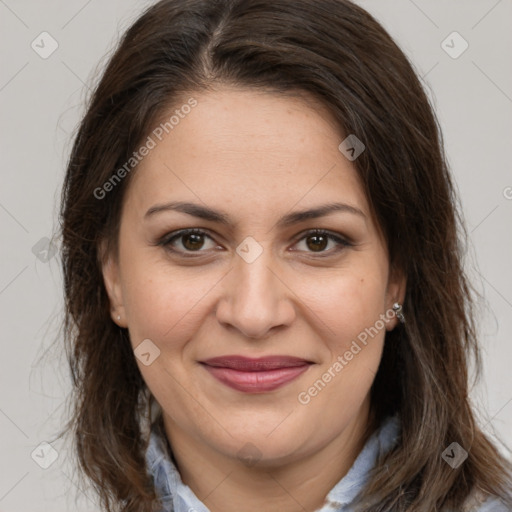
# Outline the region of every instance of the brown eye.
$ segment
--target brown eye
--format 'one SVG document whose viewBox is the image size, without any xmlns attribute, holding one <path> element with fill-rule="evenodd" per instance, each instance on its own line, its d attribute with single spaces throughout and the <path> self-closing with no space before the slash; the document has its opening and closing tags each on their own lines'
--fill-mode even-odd
<svg viewBox="0 0 512 512">
<path fill-rule="evenodd" d="M 300 249 L 300 252 L 312 253 L 316 253 L 322 256 L 328 256 L 336 253 L 351 245 L 353 245 L 336 234 L 321 229 L 317 229 L 306 233 L 298 242 L 299 245 L 304 242 L 306 249 Z M 326 250 L 330 242 L 333 242 L 334 247 Z"/>
<path fill-rule="evenodd" d="M 316 235 L 311 235 L 307 237 L 308 242 L 306 242 L 308 247 L 309 248 L 314 252 L 320 251 L 324 250 L 328 243 L 328 237 L 324 235 L 318 235 L 314 234 Z"/>
<path fill-rule="evenodd" d="M 204 234 L 190 233 L 191 234 L 181 235 L 182 241 L 182 245 L 188 250 L 194 251 L 199 249 L 203 246 L 204 242 Z"/>
<path fill-rule="evenodd" d="M 211 237 L 205 232 L 199 229 L 187 229 L 172 233 L 162 238 L 159 244 L 169 251 L 176 253 L 180 253 L 184 255 L 188 253 L 204 253 L 216 246 Z M 211 246 L 205 248 L 209 239 Z"/>
</svg>

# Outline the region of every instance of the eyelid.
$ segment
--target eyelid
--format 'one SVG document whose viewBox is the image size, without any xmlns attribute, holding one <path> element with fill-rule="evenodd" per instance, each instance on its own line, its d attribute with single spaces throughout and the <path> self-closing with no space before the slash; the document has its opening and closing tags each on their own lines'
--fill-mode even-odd
<svg viewBox="0 0 512 512">
<path fill-rule="evenodd" d="M 302 231 L 295 236 L 293 246 L 309 236 L 320 235 L 325 236 L 339 245 L 335 248 L 328 251 L 321 251 L 316 253 L 313 251 L 302 251 L 294 250 L 294 252 L 301 252 L 318 257 L 327 257 L 336 254 L 345 248 L 355 245 L 349 238 L 331 230 L 320 228 L 311 228 Z M 214 237 L 210 234 L 210 230 L 205 228 L 185 228 L 168 233 L 156 241 L 154 245 L 162 246 L 171 253 L 180 255 L 186 258 L 201 257 L 203 252 L 207 254 L 208 250 L 188 251 L 177 250 L 171 247 L 171 242 L 189 234 L 196 234 L 205 236 L 214 241 Z"/>
<path fill-rule="evenodd" d="M 349 238 L 345 236 L 340 233 L 327 229 L 321 228 L 310 228 L 304 230 L 297 234 L 295 238 L 296 242 L 301 240 L 307 236 L 315 235 L 315 234 L 327 236 L 337 240 L 341 243 L 347 245 L 353 245 L 353 242 Z"/>
<path fill-rule="evenodd" d="M 166 234 L 157 240 L 154 245 L 162 246 L 166 250 L 172 253 L 185 256 L 183 257 L 196 257 L 208 251 L 203 250 L 193 251 L 185 251 L 177 250 L 171 247 L 171 242 L 187 235 L 192 234 L 204 235 L 214 241 L 213 237 L 208 229 L 200 228 L 184 228 Z"/>
</svg>

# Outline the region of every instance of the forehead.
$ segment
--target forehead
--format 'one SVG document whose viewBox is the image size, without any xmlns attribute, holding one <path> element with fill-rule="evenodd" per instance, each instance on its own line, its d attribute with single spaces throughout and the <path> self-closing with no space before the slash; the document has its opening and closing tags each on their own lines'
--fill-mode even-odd
<svg viewBox="0 0 512 512">
<path fill-rule="evenodd" d="M 223 206 L 231 204 L 241 211 L 249 206 L 260 211 L 292 208 L 295 203 L 303 207 L 324 202 L 343 201 L 358 207 L 368 214 L 368 205 L 355 167 L 337 148 L 345 136 L 332 114 L 321 104 L 306 94 L 300 97 L 248 89 L 225 88 L 217 91 L 190 95 L 198 103 L 192 108 L 176 113 L 182 103 L 177 104 L 161 118 L 165 122 L 176 112 L 173 128 L 164 132 L 160 141 L 152 131 L 151 136 L 155 143 L 149 154 L 143 158 L 132 178 L 125 201 L 142 214 L 154 203 L 186 198 L 199 200 L 212 206 Z"/>
</svg>

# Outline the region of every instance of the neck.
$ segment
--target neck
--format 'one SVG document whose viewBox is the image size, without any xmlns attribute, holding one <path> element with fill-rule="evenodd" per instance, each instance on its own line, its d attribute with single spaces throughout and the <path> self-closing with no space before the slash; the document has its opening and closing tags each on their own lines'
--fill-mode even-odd
<svg viewBox="0 0 512 512">
<path fill-rule="evenodd" d="M 164 422 L 165 430 L 171 446 L 174 460 L 183 481 L 208 508 L 212 512 L 239 512 L 239 510 L 277 512 L 295 512 L 314 511 L 322 507 L 329 491 L 349 470 L 370 434 L 371 419 L 369 412 L 369 404 L 366 404 L 340 434 L 318 450 L 282 465 L 274 465 L 270 462 L 251 466 L 237 459 L 218 452 L 180 428 L 164 413 Z"/>
</svg>

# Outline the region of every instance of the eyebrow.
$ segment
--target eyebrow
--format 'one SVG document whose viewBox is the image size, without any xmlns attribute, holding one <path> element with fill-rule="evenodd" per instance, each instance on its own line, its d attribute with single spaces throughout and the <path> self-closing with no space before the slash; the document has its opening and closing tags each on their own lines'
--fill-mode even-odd
<svg viewBox="0 0 512 512">
<path fill-rule="evenodd" d="M 145 220 L 156 214 L 169 211 L 176 211 L 184 213 L 206 220 L 229 226 L 233 224 L 228 215 L 220 211 L 215 210 L 211 208 L 188 202 L 176 201 L 152 206 L 144 216 Z M 310 209 L 292 212 L 282 217 L 277 223 L 277 227 L 282 228 L 296 224 L 306 220 L 322 217 L 335 212 L 339 212 L 348 213 L 359 216 L 366 220 L 366 215 L 357 207 L 342 203 L 329 203 Z"/>
</svg>

